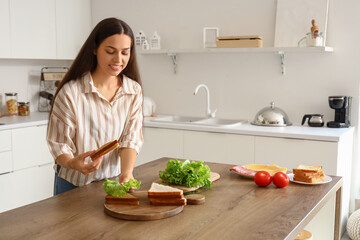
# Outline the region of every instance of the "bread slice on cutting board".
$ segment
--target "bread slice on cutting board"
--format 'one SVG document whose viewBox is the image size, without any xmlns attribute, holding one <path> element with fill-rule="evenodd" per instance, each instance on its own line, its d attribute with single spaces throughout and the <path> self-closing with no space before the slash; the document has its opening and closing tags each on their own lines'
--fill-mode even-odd
<svg viewBox="0 0 360 240">
<path fill-rule="evenodd" d="M 116 204 L 133 205 L 139 205 L 139 198 L 136 197 L 128 193 L 126 193 L 126 195 L 122 197 L 115 197 L 110 195 L 106 195 L 105 200 L 106 203 L 109 204 Z"/>
<path fill-rule="evenodd" d="M 173 187 L 160 184 L 153 182 L 155 183 L 152 183 L 151 187 L 148 191 L 148 197 L 152 205 L 186 205 L 186 199 L 185 199 L 183 194 L 183 190 L 178 189 Z"/>
</svg>

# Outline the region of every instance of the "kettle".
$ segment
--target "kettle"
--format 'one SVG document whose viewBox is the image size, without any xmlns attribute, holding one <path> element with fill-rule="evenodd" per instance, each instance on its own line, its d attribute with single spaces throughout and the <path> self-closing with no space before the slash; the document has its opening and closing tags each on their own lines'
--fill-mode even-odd
<svg viewBox="0 0 360 240">
<path fill-rule="evenodd" d="M 302 126 L 305 122 L 307 118 L 308 120 L 308 125 L 312 127 L 322 127 L 324 126 L 324 122 L 323 115 L 321 114 L 306 114 L 305 116 L 304 114 L 302 121 Z"/>
</svg>

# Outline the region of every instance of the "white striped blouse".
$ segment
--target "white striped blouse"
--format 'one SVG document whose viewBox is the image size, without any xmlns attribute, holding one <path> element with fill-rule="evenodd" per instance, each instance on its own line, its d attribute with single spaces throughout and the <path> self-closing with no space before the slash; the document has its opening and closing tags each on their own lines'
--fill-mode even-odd
<svg viewBox="0 0 360 240">
<path fill-rule="evenodd" d="M 136 82 L 125 76 L 123 78 L 123 83 L 116 93 L 112 101 L 110 102 L 100 94 L 94 85 L 90 72 L 79 79 L 66 83 L 59 92 L 55 100 L 52 113 L 50 117 L 47 139 L 50 151 L 55 159 L 60 155 L 65 153 L 75 156 L 85 152 L 95 150 L 107 142 L 119 139 L 120 147 L 133 148 L 139 153 L 143 143 L 142 126 L 143 119 L 142 110 L 142 101 L 143 99 L 141 86 Z M 102 163 L 98 170 L 88 175 L 85 175 L 76 170 L 68 168 L 61 167 L 58 173 L 60 177 L 77 186 L 82 186 L 94 181 L 117 176 L 121 173 L 120 164 L 119 148 L 103 156 Z M 84 160 L 88 162 L 92 160 L 89 157 Z M 56 171 L 57 165 L 55 162 L 54 168 Z"/>
</svg>

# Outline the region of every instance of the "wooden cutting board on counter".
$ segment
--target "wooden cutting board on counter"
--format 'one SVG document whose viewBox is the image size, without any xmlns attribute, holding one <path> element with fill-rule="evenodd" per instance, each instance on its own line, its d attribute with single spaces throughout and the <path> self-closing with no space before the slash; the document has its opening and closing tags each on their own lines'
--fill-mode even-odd
<svg viewBox="0 0 360 240">
<path fill-rule="evenodd" d="M 189 192 L 194 191 L 200 188 L 201 187 L 193 187 L 191 188 L 179 185 L 175 185 L 162 182 L 162 181 L 163 180 L 159 179 L 153 182 L 157 183 L 170 186 L 176 188 L 183 190 L 184 194 L 185 193 Z M 218 173 L 214 172 L 210 172 L 210 176 L 209 180 L 212 182 L 216 181 L 216 180 L 220 179 L 220 175 Z"/>
<path fill-rule="evenodd" d="M 127 220 L 156 220 L 174 216 L 178 214 L 184 210 L 184 206 L 155 206 L 151 205 L 149 200 L 147 191 L 136 191 L 130 194 L 134 196 L 139 198 L 139 205 L 110 204 L 104 203 L 104 212 L 109 215 L 116 218 Z"/>
</svg>

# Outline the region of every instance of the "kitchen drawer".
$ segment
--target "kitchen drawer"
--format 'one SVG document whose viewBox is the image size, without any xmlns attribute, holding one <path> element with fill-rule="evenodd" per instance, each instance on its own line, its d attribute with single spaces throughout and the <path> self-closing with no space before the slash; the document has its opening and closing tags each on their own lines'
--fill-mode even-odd
<svg viewBox="0 0 360 240">
<path fill-rule="evenodd" d="M 184 158 L 194 160 L 201 160 L 207 162 L 227 163 L 228 164 L 238 165 L 249 164 L 254 162 L 254 136 L 249 136 L 232 134 L 214 133 L 204 132 L 188 131 L 184 131 Z"/>
<path fill-rule="evenodd" d="M 51 155 L 47 144 L 46 137 L 47 126 L 45 124 L 40 126 L 21 128 L 12 130 L 13 148 L 13 163 L 14 171 L 30 167 L 51 163 L 54 161 Z"/>
<path fill-rule="evenodd" d="M 11 151 L 6 151 L 8 152 L 0 152 L 0 174 L 11 172 L 13 170 L 12 153 Z"/>
<path fill-rule="evenodd" d="M 11 130 L 2 130 L 4 131 L 0 131 L 0 152 L 11 151 Z"/>
</svg>

